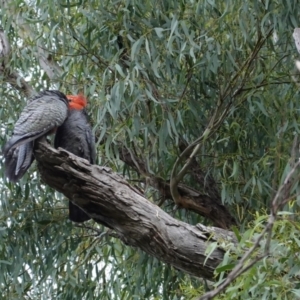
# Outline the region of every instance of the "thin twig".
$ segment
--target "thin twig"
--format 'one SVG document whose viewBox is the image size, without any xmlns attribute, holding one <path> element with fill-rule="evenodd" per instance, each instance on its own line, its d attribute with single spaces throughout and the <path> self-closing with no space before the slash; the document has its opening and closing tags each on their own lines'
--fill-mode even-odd
<svg viewBox="0 0 300 300">
<path fill-rule="evenodd" d="M 257 56 L 260 50 L 272 31 L 271 29 L 268 34 L 263 38 L 259 38 L 253 51 L 237 73 L 232 78 L 222 94 L 219 99 L 217 107 L 212 116 L 203 134 L 185 149 L 177 159 L 172 169 L 170 183 L 170 190 L 175 203 L 179 203 L 180 197 L 177 186 L 186 174 L 193 159 L 201 147 L 203 141 L 213 135 L 216 131 L 221 125 L 228 114 L 233 104 L 233 100 L 237 95 L 241 93 L 246 82 L 247 76 L 249 72 L 251 64 Z M 186 157 L 187 153 L 190 153 L 192 148 L 194 148 L 181 170 L 175 175 L 177 169 L 179 165 L 183 160 Z M 232 87 L 239 81 L 242 74 L 243 74 L 242 79 L 240 83 L 238 88 L 232 93 Z M 224 106 L 225 101 L 224 100 L 229 97 L 231 100 Z"/>
</svg>

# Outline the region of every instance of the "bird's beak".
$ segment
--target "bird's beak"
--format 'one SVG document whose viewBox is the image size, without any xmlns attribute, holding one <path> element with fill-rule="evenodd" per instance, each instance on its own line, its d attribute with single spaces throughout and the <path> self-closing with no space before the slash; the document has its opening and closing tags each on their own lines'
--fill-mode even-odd
<svg viewBox="0 0 300 300">
<path fill-rule="evenodd" d="M 75 95 L 66 95 L 67 99 L 70 101 L 76 100 L 77 98 L 77 96 Z"/>
</svg>

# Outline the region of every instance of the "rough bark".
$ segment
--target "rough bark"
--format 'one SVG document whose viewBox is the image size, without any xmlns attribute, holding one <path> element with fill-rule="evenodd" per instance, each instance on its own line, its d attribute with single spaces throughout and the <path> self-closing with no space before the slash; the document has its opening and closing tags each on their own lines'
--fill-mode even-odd
<svg viewBox="0 0 300 300">
<path fill-rule="evenodd" d="M 121 240 L 127 244 L 138 248 L 164 262 L 169 264 L 182 271 L 194 276 L 212 279 L 214 270 L 223 258 L 224 251 L 218 248 L 206 259 L 205 251 L 211 242 L 224 240 L 225 235 L 230 242 L 236 242 L 231 232 L 217 228 L 208 228 L 202 225 L 198 226 L 193 226 L 173 218 L 143 196 L 140 191 L 129 184 L 125 179 L 108 168 L 89 164 L 87 160 L 77 157 L 62 149 L 56 150 L 51 147 L 44 141 L 39 141 L 35 154 L 42 180 L 47 184 L 62 193 L 85 211 L 92 218 L 106 224 L 115 231 Z"/>
<path fill-rule="evenodd" d="M 203 172 L 199 167 L 198 163 L 195 161 L 191 168 L 192 174 L 195 178 L 199 186 L 203 187 L 202 191 L 194 189 L 182 183 L 178 185 L 178 191 L 180 195 L 179 199 L 178 206 L 195 212 L 212 221 L 215 226 L 225 229 L 229 229 L 231 226 L 236 225 L 236 221 L 227 208 L 221 203 L 220 195 L 217 190 L 216 184 L 211 177 L 206 178 Z M 147 182 L 153 187 L 157 189 L 165 199 L 172 199 L 169 182 L 166 181 L 161 178 L 154 176 L 148 172 L 145 162 L 139 157 L 138 157 L 128 149 L 120 145 L 120 158 L 142 176 L 148 178 Z"/>
</svg>

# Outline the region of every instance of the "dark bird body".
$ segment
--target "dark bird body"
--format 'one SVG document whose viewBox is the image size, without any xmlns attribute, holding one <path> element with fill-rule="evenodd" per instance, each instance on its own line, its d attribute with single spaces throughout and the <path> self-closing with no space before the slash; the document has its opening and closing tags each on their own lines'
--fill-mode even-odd
<svg viewBox="0 0 300 300">
<path fill-rule="evenodd" d="M 3 149 L 3 153 L 5 160 L 5 176 L 11 181 L 15 182 L 22 177 L 30 166 L 34 159 L 33 152 L 34 141 L 40 137 L 50 134 L 56 128 L 62 124 L 67 117 L 70 102 L 64 94 L 55 90 L 47 90 L 40 93 L 31 100 L 29 104 L 25 106 L 18 120 L 15 125 L 13 134 L 6 144 Z"/>
<path fill-rule="evenodd" d="M 71 109 L 68 116 L 66 120 L 57 130 L 54 143 L 55 148 L 59 147 L 64 149 L 78 156 L 86 159 L 92 164 L 94 164 L 96 155 L 95 148 L 95 139 L 93 134 L 92 129 L 88 121 L 87 113 L 84 109 L 80 110 L 75 110 Z M 69 201 L 69 220 L 76 222 L 83 222 L 89 220 L 90 218 L 85 212 L 73 203 L 74 202 Z"/>
</svg>

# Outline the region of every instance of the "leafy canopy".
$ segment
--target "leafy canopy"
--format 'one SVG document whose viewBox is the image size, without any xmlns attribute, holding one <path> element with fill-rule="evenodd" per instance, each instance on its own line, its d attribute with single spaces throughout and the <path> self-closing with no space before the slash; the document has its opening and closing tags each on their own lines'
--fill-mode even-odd
<svg viewBox="0 0 300 300">
<path fill-rule="evenodd" d="M 200 137 L 208 124 L 212 124 L 212 134 L 204 140 L 197 158 L 203 169 L 219 183 L 222 200 L 237 218 L 242 232 L 260 221 L 260 215 L 268 214 L 269 204 L 282 179 L 294 136 L 299 133 L 298 121 L 299 117 L 298 88 L 293 79 L 296 50 L 292 40 L 293 28 L 299 26 L 299 1 L 154 1 L 43 1 L 4 2 L 1 12 L 1 25 L 8 35 L 12 49 L 10 67 L 29 80 L 34 89 L 57 88 L 66 92 L 83 92 L 89 99 L 89 111 L 97 138 L 98 164 L 106 164 L 135 182 L 143 179 L 144 174 L 133 171 L 120 160 L 119 152 L 122 145 L 144 159 L 151 174 L 169 181 L 174 163 L 181 150 L 182 143 L 190 144 Z M 108 236 L 94 236 L 94 232 L 78 228 L 66 220 L 66 203 L 61 195 L 40 183 L 37 174 L 31 170 L 19 184 L 13 185 L 5 180 L 1 169 L 0 252 L 0 285 L 5 299 L 32 299 L 43 298 L 72 299 L 80 294 L 83 299 L 112 297 L 126 299 L 181 299 L 204 287 L 201 283 Z M 294 293 L 299 296 L 299 286 L 294 279 L 298 271 L 298 262 L 295 257 L 299 227 L 297 216 L 292 222 L 289 215 L 279 221 L 274 232 L 274 259 L 263 261 L 236 282 L 229 292 L 232 297 L 250 290 L 253 296 L 269 299 L 278 294 L 289 297 Z M 4 82 L 0 88 L 2 99 L 0 113 L 1 120 L 2 144 L 7 140 L 25 103 L 23 96 Z M 40 63 L 41 49 L 47 60 L 58 63 L 54 78 L 49 79 Z M 197 215 L 180 210 L 174 215 L 188 223 L 207 222 Z M 149 199 L 158 203 L 161 197 L 155 189 L 147 188 Z M 202 189 L 192 177 L 186 176 L 184 182 L 197 189 Z M 171 212 L 173 203 L 169 198 L 163 206 L 166 211 Z M 298 212 L 298 198 L 294 205 L 286 208 L 292 213 Z M 276 272 L 274 280 L 269 279 Z"/>
</svg>

